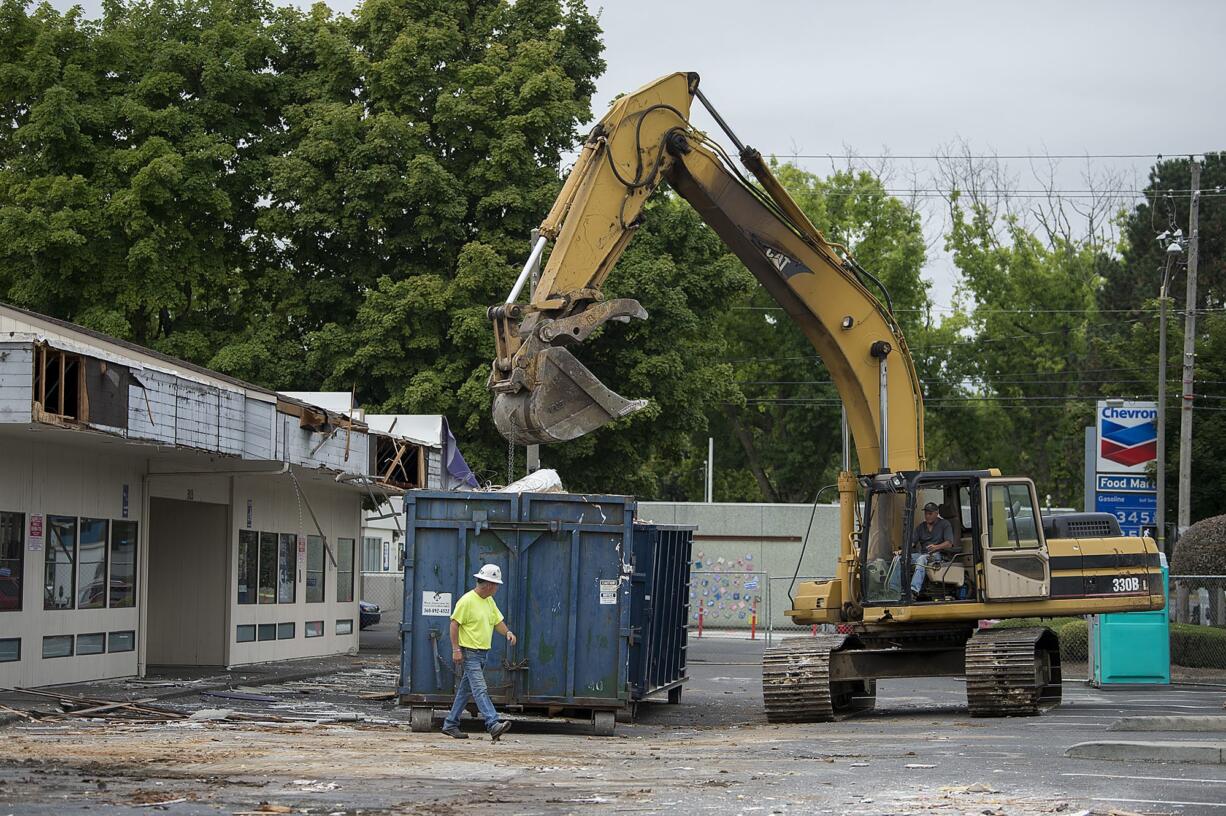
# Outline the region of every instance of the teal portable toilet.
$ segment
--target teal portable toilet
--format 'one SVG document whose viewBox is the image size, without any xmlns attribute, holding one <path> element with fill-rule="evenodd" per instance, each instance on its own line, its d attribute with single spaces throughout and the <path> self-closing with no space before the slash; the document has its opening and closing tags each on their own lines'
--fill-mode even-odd
<svg viewBox="0 0 1226 816">
<path fill-rule="evenodd" d="M 1157 685 L 1170 683 L 1169 599 L 1169 570 L 1165 556 L 1160 553 L 1164 598 L 1165 602 L 1162 610 L 1126 613 L 1114 613 L 1088 616 L 1089 642 L 1089 681 L 1096 687 L 1123 684 L 1135 685 L 1140 684 Z"/>
</svg>

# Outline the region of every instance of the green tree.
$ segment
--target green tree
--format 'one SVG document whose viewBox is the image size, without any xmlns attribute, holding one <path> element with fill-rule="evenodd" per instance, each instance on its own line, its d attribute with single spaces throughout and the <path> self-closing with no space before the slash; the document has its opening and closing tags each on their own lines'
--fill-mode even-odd
<svg viewBox="0 0 1226 816">
<path fill-rule="evenodd" d="M 971 378 L 963 389 L 967 402 L 981 401 L 977 408 L 966 412 L 966 423 L 978 452 L 980 467 L 995 466 L 1005 473 L 1031 476 L 1041 494 L 1050 494 L 1055 504 L 1077 505 L 1082 494 L 1083 428 L 1092 421 L 1096 387 L 1082 372 L 1089 366 L 1091 341 L 1103 330 L 1104 319 L 1098 315 L 1095 300 L 1102 279 L 1103 251 L 1092 239 L 1077 240 L 1061 236 L 1039 237 L 1012 214 L 997 222 L 983 203 L 975 201 L 965 204 L 955 192 L 947 244 L 974 304 L 967 325 L 973 336 L 964 341 L 964 364 Z"/>
<path fill-rule="evenodd" d="M 1166 264 L 1167 240 L 1158 240 L 1161 233 L 1182 232 L 1184 250 L 1172 265 L 1169 289 L 1166 424 L 1166 517 L 1172 524 L 1177 518 L 1183 342 L 1185 320 L 1191 172 L 1188 159 L 1159 160 L 1151 169 L 1143 201 L 1122 218 L 1120 258 L 1104 270 L 1105 281 L 1097 299 L 1102 309 L 1116 318 L 1094 345 L 1095 366 L 1116 373 L 1103 395 L 1155 398 L 1158 363 L 1158 296 Z M 1217 452 L 1226 436 L 1226 365 L 1226 329 L 1220 312 L 1226 303 L 1226 207 L 1216 192 L 1226 181 L 1226 154 L 1216 153 L 1203 157 L 1200 185 L 1197 307 L 1197 325 L 1192 448 L 1191 521 L 1226 512 L 1222 489 L 1226 481 L 1226 468 Z"/>
<path fill-rule="evenodd" d="M 494 348 L 485 309 L 504 298 L 524 257 L 530 232 L 553 201 L 561 183 L 554 168 L 576 140 L 578 124 L 591 118 L 590 98 L 602 66 L 597 22 L 580 3 L 437 0 L 426 3 L 368 0 L 350 17 L 334 17 L 318 5 L 293 42 L 294 102 L 287 107 L 287 146 L 273 166 L 273 200 L 260 224 L 286 242 L 287 260 L 302 281 L 303 325 L 308 364 L 326 388 L 356 388 L 361 403 L 385 411 L 448 414 L 474 469 L 486 479 L 505 480 L 506 445 L 493 429 L 485 383 Z"/>
<path fill-rule="evenodd" d="M 260 0 L 107 2 L 101 21 L 85 22 L 78 7 L 62 14 L 44 3 L 29 13 L 19 0 L 5 0 L 0 9 L 0 99 L 6 125 L 0 129 L 0 293 L 11 301 L 202 362 L 244 319 L 233 298 L 262 274 L 265 263 L 247 237 L 254 227 L 268 133 L 277 126 L 281 79 L 275 69 L 279 48 L 265 24 L 273 6 Z"/>
</svg>

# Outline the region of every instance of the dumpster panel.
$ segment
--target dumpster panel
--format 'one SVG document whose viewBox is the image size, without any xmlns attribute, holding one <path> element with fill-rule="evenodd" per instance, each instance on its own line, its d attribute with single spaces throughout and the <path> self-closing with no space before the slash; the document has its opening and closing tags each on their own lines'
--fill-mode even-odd
<svg viewBox="0 0 1226 816">
<path fill-rule="evenodd" d="M 634 559 L 635 571 L 631 609 L 632 623 L 639 635 L 631 649 L 631 698 L 638 700 L 665 689 L 680 685 L 686 678 L 687 625 L 689 610 L 690 570 L 693 527 L 635 524 Z"/>
<path fill-rule="evenodd" d="M 626 497 L 565 494 L 519 494 L 411 491 L 405 499 L 406 529 L 405 595 L 400 693 L 404 702 L 448 703 L 454 694 L 448 626 L 451 606 L 476 583 L 471 576 L 484 563 L 498 564 L 505 580 L 495 599 L 520 643 L 508 653 L 504 639 L 496 634 L 485 671 L 495 705 L 617 708 L 626 703 L 629 623 L 628 552 L 635 501 Z"/>
</svg>

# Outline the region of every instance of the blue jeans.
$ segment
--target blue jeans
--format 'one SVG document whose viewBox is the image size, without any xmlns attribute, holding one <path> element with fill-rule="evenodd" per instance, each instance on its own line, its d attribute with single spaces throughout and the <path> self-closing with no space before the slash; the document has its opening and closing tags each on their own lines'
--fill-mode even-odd
<svg viewBox="0 0 1226 816">
<path fill-rule="evenodd" d="M 462 659 L 462 676 L 458 685 L 452 708 L 444 721 L 444 728 L 458 727 L 463 712 L 469 701 L 470 697 L 475 701 L 487 731 L 500 721 L 489 695 L 483 669 L 489 650 L 484 650 L 461 647 Z"/>
<path fill-rule="evenodd" d="M 939 555 L 935 558 L 925 553 L 914 555 L 911 562 L 914 568 L 911 584 L 912 593 L 917 594 L 922 590 L 925 574 L 925 567 L 930 560 L 934 563 L 940 563 Z M 901 594 L 901 571 L 900 556 L 895 556 L 891 570 L 888 584 L 891 589 Z"/>
</svg>

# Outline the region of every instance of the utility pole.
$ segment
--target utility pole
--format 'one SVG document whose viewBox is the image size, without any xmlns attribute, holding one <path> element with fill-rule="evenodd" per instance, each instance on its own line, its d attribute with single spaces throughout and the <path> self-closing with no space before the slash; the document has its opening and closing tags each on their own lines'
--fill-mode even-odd
<svg viewBox="0 0 1226 816">
<path fill-rule="evenodd" d="M 1185 305 L 1185 329 L 1183 363 L 1178 497 L 1178 531 L 1181 535 L 1190 525 L 1191 442 L 1193 413 L 1193 392 L 1197 295 L 1197 267 L 1199 238 L 1198 225 L 1200 165 L 1195 157 L 1191 157 L 1191 201 L 1189 227 L 1188 267 Z"/>
<path fill-rule="evenodd" d="M 706 503 L 713 503 L 713 489 L 714 481 L 713 477 L 714 459 L 714 442 L 713 437 L 708 437 L 708 453 L 705 477 L 705 499 Z"/>
<path fill-rule="evenodd" d="M 1157 423 L 1156 504 L 1157 542 L 1159 551 L 1166 554 L 1169 560 L 1171 554 L 1166 548 L 1166 518 L 1165 514 L 1166 502 L 1165 480 L 1166 470 L 1166 377 L 1167 349 L 1167 314 L 1168 290 L 1173 263 L 1182 250 L 1177 240 L 1171 240 L 1165 249 L 1166 259 L 1160 294 L 1160 324 Z"/>
<path fill-rule="evenodd" d="M 527 445 L 526 458 L 526 472 L 530 474 L 540 469 L 539 444 Z M 530 286 L 530 302 L 534 294 L 540 277 L 541 267 L 540 255 L 537 254 L 531 273 Z M 539 229 L 533 229 L 531 233 L 532 243 L 535 247 L 539 237 Z"/>
</svg>

